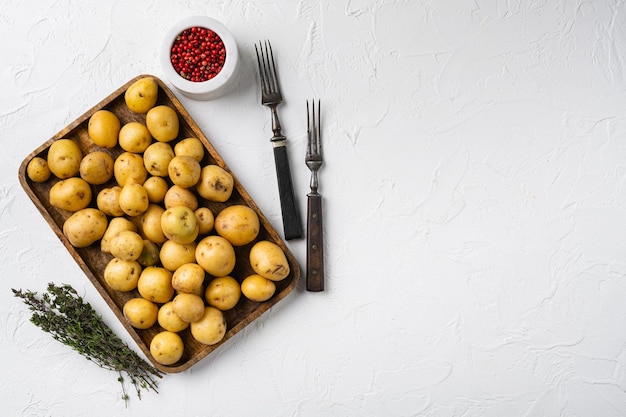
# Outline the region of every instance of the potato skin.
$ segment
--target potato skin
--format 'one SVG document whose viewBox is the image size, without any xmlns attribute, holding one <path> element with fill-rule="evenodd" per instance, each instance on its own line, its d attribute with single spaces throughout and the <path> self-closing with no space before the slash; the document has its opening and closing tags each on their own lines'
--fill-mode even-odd
<svg viewBox="0 0 626 417">
<path fill-rule="evenodd" d="M 39 157 L 35 157 L 27 164 L 27 174 L 29 178 L 33 181 L 38 183 L 42 183 L 48 180 L 52 174 L 48 165 L 48 162 L 43 158 Z"/>
<path fill-rule="evenodd" d="M 257 213 L 249 207 L 244 205 L 233 205 L 225 208 L 215 217 L 215 222 L 214 226 L 217 233 L 228 240 L 234 246 L 242 246 L 252 242 L 257 237 L 260 230 L 260 222 Z"/>
<path fill-rule="evenodd" d="M 143 298 L 156 303 L 165 303 L 171 300 L 174 294 L 174 290 L 171 284 L 172 273 L 166 269 L 161 267 L 152 266 L 144 268 L 140 276 L 137 287 L 140 294 Z"/>
<path fill-rule="evenodd" d="M 108 110 L 97 110 L 90 118 L 88 124 L 88 134 L 92 141 L 101 148 L 114 148 L 118 143 L 118 136 L 121 125 L 119 118 L 112 112 Z"/>
<path fill-rule="evenodd" d="M 189 323 L 182 320 L 174 311 L 173 304 L 173 300 L 162 305 L 159 309 L 158 313 L 157 320 L 159 324 L 163 329 L 173 332 L 179 332 L 189 327 Z"/>
<path fill-rule="evenodd" d="M 90 204 L 92 197 L 92 190 L 90 185 L 84 180 L 78 177 L 73 177 L 59 181 L 51 187 L 49 197 L 50 204 L 54 207 L 73 212 L 86 208 Z"/>
<path fill-rule="evenodd" d="M 85 208 L 74 213 L 63 223 L 63 233 L 74 247 L 80 248 L 89 246 L 98 240 L 102 238 L 107 228 L 108 220 L 105 214 L 98 209 L 90 208 Z"/>
<path fill-rule="evenodd" d="M 282 249 L 275 243 L 268 241 L 259 241 L 251 249 L 249 255 L 250 263 L 253 270 L 259 275 L 273 281 L 281 281 L 289 275 L 290 269 L 287 259 Z"/>
<path fill-rule="evenodd" d="M 197 245 L 195 252 L 196 262 L 209 274 L 215 277 L 225 276 L 230 274 L 234 268 L 236 261 L 236 256 L 233 246 L 227 240 L 220 236 L 211 235 L 202 239 Z"/>
<path fill-rule="evenodd" d="M 101 151 L 96 151 L 85 155 L 81 161 L 79 169 L 79 173 L 81 177 L 90 184 L 96 185 L 100 185 L 105 183 L 111 179 L 113 175 L 114 161 L 110 155 Z"/>
<path fill-rule="evenodd" d="M 205 298 L 208 304 L 223 311 L 230 310 L 236 306 L 241 296 L 241 288 L 237 280 L 230 276 L 225 276 L 223 277 L 219 277 L 212 280 L 205 291 Z"/>
<path fill-rule="evenodd" d="M 129 86 L 124 95 L 125 102 L 128 108 L 135 113 L 144 114 L 148 112 L 156 104 L 158 96 L 158 84 L 153 77 L 143 77 Z"/>
<path fill-rule="evenodd" d="M 252 274 L 244 279 L 241 284 L 241 291 L 245 297 L 252 301 L 261 302 L 265 301 L 271 298 L 275 292 L 276 286 L 274 282 L 257 274 Z"/>
<path fill-rule="evenodd" d="M 219 202 L 226 202 L 230 197 L 232 193 L 234 184 L 234 180 L 231 174 L 226 171 L 222 168 L 216 165 L 207 165 L 202 168 L 200 178 L 196 186 L 196 189 L 199 195 L 207 200 Z"/>
<path fill-rule="evenodd" d="M 122 188 L 118 185 L 116 185 L 111 187 L 102 189 L 97 195 L 96 200 L 97 207 L 106 214 L 110 216 L 117 217 L 125 215 L 119 204 L 119 198 Z"/>
<path fill-rule="evenodd" d="M 156 323 L 158 315 L 158 306 L 154 303 L 144 298 L 138 297 L 129 300 L 124 304 L 123 313 L 125 317 L 133 327 L 140 329 L 147 329 Z"/>
<path fill-rule="evenodd" d="M 137 286 L 138 281 L 142 268 L 139 262 L 123 260 L 118 258 L 114 258 L 106 265 L 104 272 L 104 280 L 114 290 L 122 292 L 128 292 L 134 290 Z"/>
<path fill-rule="evenodd" d="M 214 307 L 207 306 L 202 317 L 197 321 L 191 323 L 190 327 L 192 335 L 198 342 L 208 345 L 212 345 L 218 343 L 224 338 L 227 328 L 227 324 L 223 314 L 220 310 Z"/>
<path fill-rule="evenodd" d="M 165 330 L 155 335 L 150 344 L 150 353 L 157 362 L 163 365 L 172 365 L 179 361 L 184 352 L 184 344 L 181 337 L 176 333 Z"/>
<path fill-rule="evenodd" d="M 83 155 L 78 145 L 70 139 L 59 139 L 51 144 L 48 150 L 47 161 L 50 172 L 60 179 L 66 179 L 74 176 L 78 174 Z"/>
<path fill-rule="evenodd" d="M 128 152 L 124 152 L 117 157 L 114 162 L 114 177 L 119 186 L 123 187 L 125 185 L 129 183 L 135 183 L 143 185 L 149 175 L 144 165 L 143 157 L 138 154 Z"/>
</svg>

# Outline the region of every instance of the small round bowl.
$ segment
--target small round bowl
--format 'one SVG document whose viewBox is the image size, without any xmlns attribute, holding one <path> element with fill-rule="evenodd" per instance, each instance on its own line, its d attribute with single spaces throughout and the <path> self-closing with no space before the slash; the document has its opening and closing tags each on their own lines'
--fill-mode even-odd
<svg viewBox="0 0 626 417">
<path fill-rule="evenodd" d="M 160 56 L 162 68 L 167 78 L 183 95 L 196 100 L 211 100 L 223 95 L 231 89 L 235 81 L 239 60 L 238 48 L 235 39 L 223 24 L 212 18 L 204 16 L 193 16 L 183 19 L 170 28 L 164 37 Z M 190 81 L 179 74 L 175 69 L 171 60 L 171 49 L 177 37 L 184 31 L 194 27 L 199 27 L 209 29 L 219 36 L 224 44 L 226 52 L 225 61 L 223 67 L 214 77 L 204 81 Z"/>
</svg>

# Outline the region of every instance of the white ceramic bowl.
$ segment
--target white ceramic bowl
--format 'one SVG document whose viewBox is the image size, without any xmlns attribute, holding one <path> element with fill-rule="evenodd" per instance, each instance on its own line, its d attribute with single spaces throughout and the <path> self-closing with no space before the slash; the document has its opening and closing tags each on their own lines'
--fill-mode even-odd
<svg viewBox="0 0 626 417">
<path fill-rule="evenodd" d="M 187 97 L 198 100 L 212 100 L 226 93 L 231 89 L 236 77 L 239 60 L 238 48 L 235 39 L 226 27 L 215 19 L 205 16 L 192 16 L 183 19 L 170 28 L 164 37 L 160 56 L 162 68 L 167 78 L 177 90 Z M 217 75 L 207 81 L 197 82 L 189 81 L 177 73 L 170 59 L 171 49 L 177 36 L 187 29 L 194 27 L 200 27 L 212 30 L 220 37 L 224 44 L 226 51 L 226 56 L 223 68 Z"/>
</svg>

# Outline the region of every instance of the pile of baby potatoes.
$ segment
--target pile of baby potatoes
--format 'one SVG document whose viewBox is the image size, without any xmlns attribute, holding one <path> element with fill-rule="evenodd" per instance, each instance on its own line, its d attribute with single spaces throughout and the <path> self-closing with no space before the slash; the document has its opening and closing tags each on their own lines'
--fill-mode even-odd
<svg viewBox="0 0 626 417">
<path fill-rule="evenodd" d="M 227 328 L 223 312 L 236 307 L 242 295 L 252 301 L 261 302 L 270 299 L 276 291 L 276 282 L 284 279 L 291 273 L 284 251 L 274 242 L 262 239 L 253 244 L 249 252 L 249 262 L 254 273 L 239 281 L 230 275 L 237 262 L 234 247 L 252 244 L 260 232 L 260 222 L 256 212 L 247 205 L 239 204 L 228 205 L 217 213 L 199 205 L 199 198 L 223 203 L 228 201 L 233 191 L 234 181 L 231 174 L 216 164 L 203 164 L 205 147 L 199 139 L 192 137 L 180 139 L 178 113 L 168 105 L 157 105 L 159 86 L 154 78 L 147 76 L 133 82 L 124 94 L 125 105 L 133 112 L 145 115 L 145 123 L 135 121 L 122 124 L 116 114 L 106 109 L 99 110 L 90 115 L 87 130 L 94 149 L 85 155 L 75 140 L 65 138 L 54 141 L 48 149 L 47 155 L 34 157 L 27 166 L 27 175 L 33 182 L 45 182 L 54 177 L 59 180 L 50 188 L 49 202 L 54 207 L 71 213 L 63 225 L 63 233 L 72 246 L 80 248 L 99 244 L 101 251 L 112 256 L 104 271 L 104 281 L 112 290 L 124 292 L 137 291 L 139 295 L 128 300 L 123 307 L 124 318 L 136 329 L 147 329 L 157 325 L 161 328 L 150 343 L 150 352 L 157 363 L 171 366 L 181 359 L 185 346 L 179 333 L 188 328 L 194 339 L 205 345 L 216 344 L 224 338 Z M 119 146 L 123 152 L 114 158 L 110 150 Z"/>
</svg>

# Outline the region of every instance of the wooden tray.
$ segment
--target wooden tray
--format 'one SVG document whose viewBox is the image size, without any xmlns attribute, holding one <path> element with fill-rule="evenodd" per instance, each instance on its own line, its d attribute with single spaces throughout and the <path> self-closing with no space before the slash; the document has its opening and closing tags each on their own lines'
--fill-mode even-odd
<svg viewBox="0 0 626 417">
<path fill-rule="evenodd" d="M 58 180 L 53 176 L 46 183 L 36 183 L 27 178 L 26 169 L 28 164 L 36 155 L 45 158 L 50 145 L 58 139 L 67 138 L 76 142 L 84 154 L 96 150 L 103 150 L 110 153 L 114 158 L 124 151 L 119 146 L 109 150 L 99 149 L 88 137 L 87 126 L 90 116 L 98 110 L 106 109 L 115 113 L 123 124 L 133 121 L 145 123 L 145 115 L 135 114 L 128 109 L 124 100 L 124 92 L 134 81 L 149 75 L 139 75 L 125 84 L 29 154 L 19 167 L 19 179 L 22 186 L 48 223 L 80 267 L 141 349 L 158 370 L 168 373 L 174 373 L 184 371 L 209 354 L 289 294 L 296 285 L 300 275 L 300 268 L 292 253 L 228 167 L 179 101 L 165 84 L 155 76 L 160 89 L 157 105 L 164 104 L 171 106 L 179 113 L 180 129 L 178 138 L 170 143 L 173 147 L 177 140 L 189 137 L 196 137 L 204 143 L 206 150 L 202 165 L 217 164 L 233 175 L 235 185 L 231 198 L 225 203 L 207 201 L 198 196 L 199 206 L 209 207 L 215 215 L 226 206 L 236 204 L 245 204 L 257 212 L 261 225 L 261 230 L 256 240 L 269 240 L 279 245 L 285 253 L 291 269 L 290 276 L 276 283 L 276 292 L 270 300 L 261 303 L 249 301 L 243 296 L 236 307 L 224 313 L 227 323 L 227 333 L 222 341 L 214 345 L 204 345 L 194 340 L 188 328 L 180 333 L 186 347 L 181 361 L 171 366 L 161 365 L 152 358 L 149 348 L 153 336 L 162 330 L 157 324 L 148 330 L 139 330 L 130 326 L 123 314 L 123 305 L 128 299 L 140 296 L 137 290 L 127 293 L 112 290 L 104 281 L 103 272 L 112 255 L 101 252 L 99 241 L 89 247 L 79 249 L 72 246 L 62 232 L 63 223 L 72 213 L 52 207 L 49 202 L 49 190 Z M 237 262 L 231 275 L 241 282 L 245 277 L 253 272 L 248 259 L 249 249 L 254 243 L 240 247 L 235 247 Z M 108 183 L 93 187 L 92 207 L 95 207 L 95 197 L 100 190 L 115 185 L 114 179 Z"/>
</svg>

